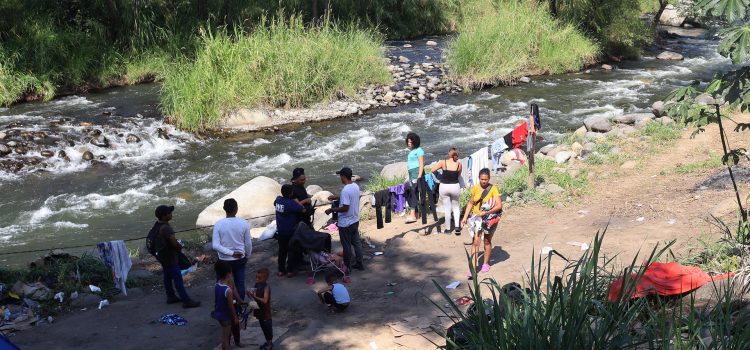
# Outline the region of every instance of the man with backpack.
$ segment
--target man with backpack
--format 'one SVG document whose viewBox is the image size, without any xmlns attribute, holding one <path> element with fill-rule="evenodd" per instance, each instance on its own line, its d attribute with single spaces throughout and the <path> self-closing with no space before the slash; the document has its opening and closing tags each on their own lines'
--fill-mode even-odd
<svg viewBox="0 0 750 350">
<path fill-rule="evenodd" d="M 167 296 L 167 304 L 182 302 L 184 308 L 192 308 L 200 306 L 201 303 L 190 298 L 185 290 L 181 272 L 179 267 L 178 260 L 182 247 L 175 237 L 174 231 L 169 223 L 172 218 L 173 206 L 160 205 L 155 210 L 155 215 L 158 220 L 151 229 L 147 238 L 147 248 L 150 253 L 155 256 L 160 263 L 163 271 L 165 289 Z M 175 288 L 179 297 L 175 294 Z"/>
</svg>

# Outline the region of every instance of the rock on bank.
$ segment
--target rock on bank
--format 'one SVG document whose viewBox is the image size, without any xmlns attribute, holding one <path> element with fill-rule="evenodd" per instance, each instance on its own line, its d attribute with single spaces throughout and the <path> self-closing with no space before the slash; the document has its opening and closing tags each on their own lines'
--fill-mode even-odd
<svg viewBox="0 0 750 350">
<path fill-rule="evenodd" d="M 281 185 L 271 178 L 261 176 L 252 179 L 238 188 L 213 203 L 204 209 L 198 216 L 196 223 L 196 227 L 210 226 L 226 216 L 223 207 L 223 202 L 229 198 L 233 198 L 238 201 L 239 210 L 237 216 L 244 219 L 254 218 L 249 220 L 251 227 L 257 227 L 266 225 L 275 219 L 273 203 L 275 199 L 280 193 Z"/>
</svg>

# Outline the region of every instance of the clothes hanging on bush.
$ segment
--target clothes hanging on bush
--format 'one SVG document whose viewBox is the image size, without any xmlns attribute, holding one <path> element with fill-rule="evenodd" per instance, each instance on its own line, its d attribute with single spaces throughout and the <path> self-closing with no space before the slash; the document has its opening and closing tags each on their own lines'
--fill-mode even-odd
<svg viewBox="0 0 750 350">
<path fill-rule="evenodd" d="M 100 256 L 105 265 L 112 270 L 115 286 L 127 296 L 126 282 L 129 271 L 132 266 L 132 261 L 129 255 L 129 251 L 122 240 L 113 241 L 98 243 L 97 248 Z"/>
<path fill-rule="evenodd" d="M 637 276 L 636 274 L 630 274 L 627 288 L 630 289 L 629 294 L 626 298 L 630 299 L 655 294 L 666 296 L 683 294 L 694 290 L 709 282 L 723 279 L 734 275 L 734 272 L 712 277 L 698 267 L 688 266 L 684 266 L 676 262 L 668 263 L 652 262 L 645 270 L 641 278 L 634 288 L 628 287 Z M 624 275 L 612 283 L 609 289 L 608 300 L 612 302 L 617 301 L 621 294 L 625 277 Z"/>
<path fill-rule="evenodd" d="M 388 189 L 392 196 L 392 208 L 393 212 L 400 213 L 404 211 L 406 206 L 406 188 L 404 184 L 399 184 L 401 185 L 392 186 Z"/>
<path fill-rule="evenodd" d="M 382 190 L 374 193 L 375 200 L 373 206 L 376 213 L 376 217 L 377 229 L 381 229 L 384 227 L 382 210 L 384 209 L 385 213 L 385 223 L 391 223 L 392 199 L 392 193 L 388 190 Z"/>
</svg>

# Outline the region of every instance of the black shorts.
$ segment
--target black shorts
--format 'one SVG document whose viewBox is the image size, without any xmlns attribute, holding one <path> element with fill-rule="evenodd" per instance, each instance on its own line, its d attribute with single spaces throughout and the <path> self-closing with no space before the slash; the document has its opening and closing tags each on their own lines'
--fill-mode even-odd
<svg viewBox="0 0 750 350">
<path fill-rule="evenodd" d="M 340 311 L 344 310 L 348 307 L 349 303 L 340 304 L 336 302 L 331 292 L 327 292 L 323 294 L 323 296 L 325 303 L 335 308 Z"/>
</svg>

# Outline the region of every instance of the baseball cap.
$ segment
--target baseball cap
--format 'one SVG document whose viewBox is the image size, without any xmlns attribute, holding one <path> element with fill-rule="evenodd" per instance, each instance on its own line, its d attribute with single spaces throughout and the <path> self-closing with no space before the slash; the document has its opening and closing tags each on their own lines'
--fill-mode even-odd
<svg viewBox="0 0 750 350">
<path fill-rule="evenodd" d="M 300 176 L 305 175 L 304 170 L 303 168 L 295 168 L 292 173 L 292 177 L 291 180 L 295 180 L 296 179 Z"/>
<path fill-rule="evenodd" d="M 340 175 L 348 178 L 351 179 L 353 174 L 352 170 L 348 167 L 343 167 L 341 170 L 336 172 L 337 175 Z"/>
<path fill-rule="evenodd" d="M 171 213 L 174 211 L 174 206 L 159 205 L 155 210 L 155 215 L 157 219 L 161 219 L 164 215 Z"/>
</svg>

